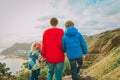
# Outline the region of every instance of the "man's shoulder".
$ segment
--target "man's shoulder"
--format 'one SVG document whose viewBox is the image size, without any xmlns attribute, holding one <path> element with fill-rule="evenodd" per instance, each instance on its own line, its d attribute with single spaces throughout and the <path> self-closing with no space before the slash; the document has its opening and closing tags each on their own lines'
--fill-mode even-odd
<svg viewBox="0 0 120 80">
<path fill-rule="evenodd" d="M 45 32 L 46 32 L 50 30 L 50 28 L 49 28 L 44 31 Z"/>
<path fill-rule="evenodd" d="M 57 30 L 63 32 L 63 29 L 61 28 L 56 28 Z"/>
<path fill-rule="evenodd" d="M 46 34 L 50 31 L 50 28 L 49 28 L 45 30 L 43 34 L 45 35 Z"/>
<path fill-rule="evenodd" d="M 52 32 L 57 31 L 63 32 L 63 29 L 59 28 L 51 28 L 47 29 L 43 32 L 46 33 L 54 31 Z"/>
</svg>

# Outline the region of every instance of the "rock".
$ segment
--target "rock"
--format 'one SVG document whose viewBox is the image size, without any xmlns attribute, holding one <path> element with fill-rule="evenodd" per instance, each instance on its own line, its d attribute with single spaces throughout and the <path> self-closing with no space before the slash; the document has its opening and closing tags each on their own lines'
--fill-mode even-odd
<svg viewBox="0 0 120 80">
<path fill-rule="evenodd" d="M 91 77 L 87 75 L 81 75 L 81 78 L 78 80 L 98 80 L 93 77 Z M 70 76 L 66 76 L 61 80 L 72 80 L 71 75 Z"/>
<path fill-rule="evenodd" d="M 87 77 L 81 77 L 81 79 L 79 80 L 98 80 L 94 78 L 89 76 L 85 76 Z"/>
</svg>

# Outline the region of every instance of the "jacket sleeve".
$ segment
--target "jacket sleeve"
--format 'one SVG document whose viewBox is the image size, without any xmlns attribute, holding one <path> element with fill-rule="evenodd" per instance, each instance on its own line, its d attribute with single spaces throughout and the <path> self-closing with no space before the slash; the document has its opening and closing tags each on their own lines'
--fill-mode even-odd
<svg viewBox="0 0 120 80">
<path fill-rule="evenodd" d="M 41 55 L 39 54 L 41 54 L 41 50 L 38 50 L 37 55 L 36 53 L 36 57 L 39 61 L 39 59 Z"/>
<path fill-rule="evenodd" d="M 80 37 L 79 39 L 80 39 L 81 46 L 83 53 L 84 54 L 88 54 L 88 50 L 86 42 L 82 35 L 79 33 Z"/>
<path fill-rule="evenodd" d="M 46 37 L 44 32 L 42 42 L 42 50 L 41 54 L 45 59 L 46 57 Z"/>
<path fill-rule="evenodd" d="M 30 66 L 30 61 L 28 61 L 28 69 L 31 70 L 32 68 L 31 64 Z M 29 58 L 32 58 L 32 53 L 31 51 L 28 55 Z"/>
<path fill-rule="evenodd" d="M 65 39 L 63 35 L 62 42 L 62 49 L 65 53 L 66 52 L 66 48 Z"/>
<path fill-rule="evenodd" d="M 29 58 L 32 58 L 32 53 L 31 51 L 28 55 Z"/>
<path fill-rule="evenodd" d="M 62 50 L 62 38 L 64 34 L 64 31 L 62 29 L 59 36 L 59 42 L 58 40 L 59 44 L 59 46 Z"/>
<path fill-rule="evenodd" d="M 31 63 L 28 63 L 28 69 L 31 70 L 32 68 L 33 67 L 29 64 Z"/>
</svg>

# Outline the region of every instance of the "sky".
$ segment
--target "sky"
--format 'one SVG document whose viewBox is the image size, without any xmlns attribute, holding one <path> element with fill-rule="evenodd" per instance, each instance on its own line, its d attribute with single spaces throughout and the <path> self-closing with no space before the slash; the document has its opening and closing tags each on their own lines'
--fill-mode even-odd
<svg viewBox="0 0 120 80">
<path fill-rule="evenodd" d="M 120 0 L 0 0 L 0 49 L 6 48 L 9 47 L 15 43 L 30 43 L 34 41 L 41 41 L 42 39 L 42 35 L 45 29 L 51 28 L 49 22 L 50 18 L 54 17 L 58 18 L 59 22 L 58 27 L 59 27 L 65 30 L 64 25 L 67 20 L 72 20 L 75 24 L 75 25 L 83 35 L 92 35 L 100 33 L 104 31 L 113 29 L 118 28 L 120 28 Z"/>
</svg>

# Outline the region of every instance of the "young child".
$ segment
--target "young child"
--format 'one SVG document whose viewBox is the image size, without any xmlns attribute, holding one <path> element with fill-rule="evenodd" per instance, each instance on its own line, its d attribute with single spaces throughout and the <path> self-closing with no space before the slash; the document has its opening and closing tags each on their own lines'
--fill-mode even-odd
<svg viewBox="0 0 120 80">
<path fill-rule="evenodd" d="M 30 76 L 30 80 L 38 80 L 38 79 L 40 72 L 40 66 L 39 61 L 40 63 L 39 59 L 40 61 L 39 57 L 40 59 L 41 49 L 41 44 L 38 42 L 34 42 L 31 47 L 31 52 L 29 54 L 29 60 L 28 67 L 30 71 L 31 69 Z"/>
<path fill-rule="evenodd" d="M 68 59 L 70 63 L 71 69 L 72 79 L 75 80 L 79 80 L 80 75 L 79 74 L 80 69 L 83 63 L 82 57 L 82 55 L 85 60 L 86 56 L 86 55 L 88 52 L 86 43 L 83 37 L 74 26 L 74 23 L 71 21 L 67 21 L 65 25 L 66 28 L 65 33 L 62 40 L 62 45 L 63 51 L 65 51 L 67 55 Z"/>
</svg>

